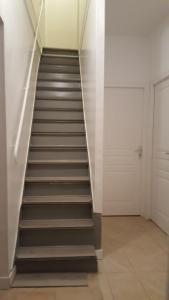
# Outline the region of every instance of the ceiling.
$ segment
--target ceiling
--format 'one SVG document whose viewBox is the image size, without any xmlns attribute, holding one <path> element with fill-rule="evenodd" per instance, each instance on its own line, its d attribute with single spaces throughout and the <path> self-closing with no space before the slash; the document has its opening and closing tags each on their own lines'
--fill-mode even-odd
<svg viewBox="0 0 169 300">
<path fill-rule="evenodd" d="M 161 21 L 169 15 L 169 0 L 106 0 L 106 34 L 119 35 L 140 35 L 144 36 L 150 34 Z"/>
</svg>

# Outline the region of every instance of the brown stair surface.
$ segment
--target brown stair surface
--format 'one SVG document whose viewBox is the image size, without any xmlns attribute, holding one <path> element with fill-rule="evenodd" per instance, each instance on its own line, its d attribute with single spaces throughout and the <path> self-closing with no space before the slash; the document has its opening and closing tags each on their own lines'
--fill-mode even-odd
<svg viewBox="0 0 169 300">
<path fill-rule="evenodd" d="M 13 283 L 13 287 L 16 288 L 22 288 L 41 287 L 84 287 L 88 285 L 88 283 L 87 274 L 83 273 L 29 273 L 27 274 L 17 274 L 15 279 Z"/>
<path fill-rule="evenodd" d="M 47 229 L 51 228 L 56 229 L 61 229 L 61 228 L 65 229 L 65 228 L 69 229 L 73 228 L 80 229 L 90 228 L 94 226 L 93 221 L 92 219 L 47 219 L 43 220 L 39 219 L 41 220 L 22 220 L 19 225 L 20 229 L 25 229 L 23 230 L 32 229 Z"/>
<path fill-rule="evenodd" d="M 87 272 L 97 272 L 96 243 L 96 229 L 95 218 L 93 214 L 89 167 L 84 120 L 78 51 L 72 50 L 44 48 L 42 54 L 39 69 L 30 143 L 25 180 L 25 185 L 19 223 L 18 238 L 15 261 L 16 267 L 16 276 L 13 286 L 18 287 L 71 286 L 87 286 Z"/>
<path fill-rule="evenodd" d="M 28 260 L 35 259 L 39 260 L 46 259 L 54 259 L 58 260 L 63 258 L 67 260 L 69 259 L 76 258 L 76 259 L 83 258 L 89 258 L 95 257 L 95 250 L 93 246 L 83 245 L 85 246 L 55 246 L 41 247 L 21 247 L 17 250 L 16 257 L 17 259 L 24 260 Z"/>
<path fill-rule="evenodd" d="M 71 203 L 78 204 L 76 203 L 81 204 L 87 203 L 88 204 L 92 202 L 91 196 L 82 195 L 80 196 L 64 196 L 66 195 L 59 196 L 53 195 L 55 196 L 40 196 L 24 197 L 23 199 L 23 203 L 26 204 L 42 204 L 46 203 L 51 204 L 55 204 L 57 203 L 64 204 L 62 203 L 67 204 Z"/>
</svg>

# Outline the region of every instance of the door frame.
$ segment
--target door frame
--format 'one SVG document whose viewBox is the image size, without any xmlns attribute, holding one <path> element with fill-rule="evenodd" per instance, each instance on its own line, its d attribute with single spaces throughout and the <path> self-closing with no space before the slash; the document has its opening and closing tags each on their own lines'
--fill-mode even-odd
<svg viewBox="0 0 169 300">
<path fill-rule="evenodd" d="M 0 266 L 1 264 L 0 277 L 0 288 L 9 288 L 9 281 L 8 258 L 8 209 L 7 186 L 7 147 L 6 116 L 6 112 L 5 89 L 5 78 L 4 55 L 4 26 L 3 21 L 0 16 L 0 139 L 1 143 L 0 152 L 0 208 L 1 206 L 0 213 L 0 231 L 1 249 Z"/>
<path fill-rule="evenodd" d="M 149 200 L 149 214 L 148 218 L 151 218 L 152 216 L 152 204 L 153 200 L 152 197 L 153 193 L 152 189 L 153 183 L 153 147 L 154 129 L 154 122 L 155 104 L 155 89 L 157 85 L 164 82 L 169 79 L 169 73 L 167 73 L 162 76 L 153 81 L 152 80 L 151 87 L 150 101 L 151 107 L 151 128 L 150 136 L 151 144 L 150 152 L 151 154 L 150 163 L 150 167 L 149 168 L 151 176 L 150 177 L 149 189 L 150 193 Z"/>
<path fill-rule="evenodd" d="M 105 85 L 105 88 L 122 88 L 139 89 L 143 90 L 144 97 L 143 98 L 144 103 L 143 104 L 143 126 L 142 130 L 143 148 L 143 154 L 141 170 L 141 184 L 140 211 L 140 215 L 147 219 L 151 218 L 151 174 L 152 166 L 151 162 L 152 152 L 152 143 L 153 123 L 153 119 L 152 108 L 154 105 L 154 101 L 150 101 L 152 92 L 151 89 L 151 85 L 144 82 L 137 83 L 133 82 L 134 83 L 128 82 L 130 83 L 124 83 L 111 84 Z"/>
</svg>

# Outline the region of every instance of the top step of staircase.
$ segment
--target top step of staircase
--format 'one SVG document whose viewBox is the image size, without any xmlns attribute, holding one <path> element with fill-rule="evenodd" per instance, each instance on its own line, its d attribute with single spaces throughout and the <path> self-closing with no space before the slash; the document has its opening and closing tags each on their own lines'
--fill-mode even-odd
<svg viewBox="0 0 169 300">
<path fill-rule="evenodd" d="M 43 48 L 43 53 L 42 51 L 43 56 L 45 54 L 64 56 L 78 56 L 78 50 L 72 49 L 66 49 L 50 48 Z"/>
</svg>

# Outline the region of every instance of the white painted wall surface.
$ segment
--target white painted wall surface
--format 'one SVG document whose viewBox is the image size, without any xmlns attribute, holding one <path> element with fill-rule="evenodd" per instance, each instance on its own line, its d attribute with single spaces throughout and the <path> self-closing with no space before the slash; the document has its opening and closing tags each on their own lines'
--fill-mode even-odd
<svg viewBox="0 0 169 300">
<path fill-rule="evenodd" d="M 169 75 L 169 17 L 162 22 L 160 26 L 157 27 L 151 37 L 151 44 L 152 64 L 151 62 L 152 68 L 151 77 L 153 81 L 157 81 L 163 78 L 167 75 Z"/>
<path fill-rule="evenodd" d="M 136 84 L 143 84 L 143 85 L 149 81 L 150 75 L 150 39 L 145 37 L 127 36 L 111 36 L 106 36 L 105 51 L 105 85 L 121 85 L 126 84 L 131 85 Z"/>
<path fill-rule="evenodd" d="M 25 89 L 34 41 L 34 31 L 24 1 L 11 0 L 1 0 L 0 13 L 2 19 L 4 23 L 5 51 L 5 81 L 6 103 L 6 115 L 7 137 L 7 156 L 8 164 L 7 168 L 8 174 L 8 258 L 8 273 L 12 268 L 14 254 L 16 243 L 19 214 L 23 188 L 25 167 L 26 163 L 29 136 L 29 132 L 31 121 L 31 115 L 35 89 L 35 83 L 36 74 L 39 58 L 39 50 L 37 49 L 35 53 L 35 60 L 32 81 L 29 88 L 21 137 L 17 154 L 17 157 L 14 156 L 14 149 L 24 99 Z"/>
<path fill-rule="evenodd" d="M 94 206 L 94 212 L 102 213 L 102 189 L 103 187 L 102 182 L 103 150 L 103 115 L 104 93 L 104 38 L 105 34 L 104 29 L 104 18 L 105 7 L 104 9 L 105 1 L 103 0 L 90 0 L 88 4 L 88 9 L 84 27 L 84 30 L 82 40 L 82 46 L 80 50 L 80 58 L 82 82 L 83 96 L 86 128 L 87 132 L 87 137 L 90 165 Z"/>
<path fill-rule="evenodd" d="M 78 0 L 49 0 L 45 1 L 46 8 L 45 6 L 46 27 L 46 47 L 60 48 L 77 49 L 78 49 L 78 29 L 77 25 L 78 21 Z"/>
</svg>

